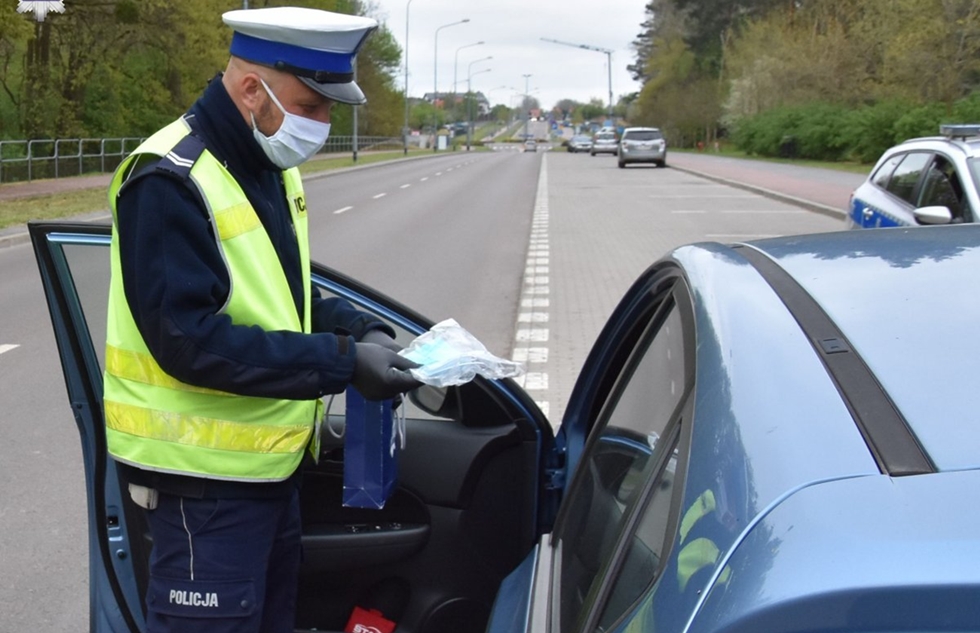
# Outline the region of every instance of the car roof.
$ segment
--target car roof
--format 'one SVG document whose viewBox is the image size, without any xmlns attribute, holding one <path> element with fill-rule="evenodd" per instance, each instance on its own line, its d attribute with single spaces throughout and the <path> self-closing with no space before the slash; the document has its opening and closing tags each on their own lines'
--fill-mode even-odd
<svg viewBox="0 0 980 633">
<path fill-rule="evenodd" d="M 950 150 L 958 151 L 968 157 L 980 157 L 980 137 L 956 138 L 950 138 L 943 136 L 929 136 L 909 139 L 889 149 L 888 154 L 897 151 L 907 151 L 911 149 L 925 149 L 933 151 Z"/>
<path fill-rule="evenodd" d="M 939 471 L 980 467 L 980 425 L 971 422 L 980 408 L 980 391 L 970 385 L 980 352 L 980 331 L 975 322 L 980 310 L 980 293 L 976 292 L 977 272 L 980 268 L 980 225 L 970 224 L 957 226 L 901 228 L 794 237 L 788 240 L 764 241 L 755 244 L 797 280 L 839 327 L 883 387 Z"/>
<path fill-rule="evenodd" d="M 710 537 L 720 553 L 711 578 L 700 581 L 696 607 L 670 626 L 688 632 L 782 630 L 787 620 L 813 612 L 813 630 L 851 630 L 835 614 L 847 612 L 882 631 L 882 620 L 912 604 L 961 600 L 980 586 L 980 568 L 971 563 L 980 553 L 974 527 L 980 520 L 980 506 L 962 501 L 964 492 L 980 487 L 979 429 L 969 416 L 980 408 L 980 396 L 969 382 L 980 351 L 980 334 L 972 322 L 980 304 L 973 287 L 980 260 L 980 224 L 790 236 L 729 245 L 708 243 L 679 247 L 667 259 L 679 265 L 695 300 L 696 384 L 683 509 L 711 489 L 716 513 L 728 529 L 713 530 Z M 788 291 L 762 274 L 759 259 L 790 280 L 835 322 L 846 341 L 871 369 L 935 467 L 921 474 L 898 476 L 883 471 L 841 393 L 841 375 L 832 376 L 816 347 L 784 300 Z M 905 629 L 930 630 L 935 609 L 920 609 Z M 970 628 L 980 621 L 980 609 L 970 608 Z M 664 599 L 680 599 L 676 588 L 665 590 Z"/>
<path fill-rule="evenodd" d="M 660 129 L 655 127 L 628 127 L 623 130 L 624 134 L 628 132 L 637 131 L 660 131 Z"/>
</svg>

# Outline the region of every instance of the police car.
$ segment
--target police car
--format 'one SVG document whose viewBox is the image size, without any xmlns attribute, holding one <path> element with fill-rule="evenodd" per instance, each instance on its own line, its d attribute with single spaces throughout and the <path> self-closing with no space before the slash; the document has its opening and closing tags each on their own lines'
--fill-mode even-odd
<svg viewBox="0 0 980 633">
<path fill-rule="evenodd" d="M 980 207 L 980 124 L 968 125 L 944 125 L 939 128 L 942 136 L 911 139 L 887 150 L 879 160 L 866 181 L 853 192 L 849 203 L 847 223 L 850 228 L 867 228 L 977 222 Z"/>
</svg>

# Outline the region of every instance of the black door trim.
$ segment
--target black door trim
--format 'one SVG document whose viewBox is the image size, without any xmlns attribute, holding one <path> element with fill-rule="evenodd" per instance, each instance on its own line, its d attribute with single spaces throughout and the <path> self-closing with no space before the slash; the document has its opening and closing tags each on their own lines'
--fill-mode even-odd
<svg viewBox="0 0 980 633">
<path fill-rule="evenodd" d="M 903 417 L 861 357 L 829 316 L 795 279 L 763 253 L 749 246 L 739 245 L 734 247 L 762 276 L 781 299 L 809 339 L 815 351 L 822 361 L 866 442 L 882 473 L 895 476 L 932 473 L 937 470 Z"/>
</svg>

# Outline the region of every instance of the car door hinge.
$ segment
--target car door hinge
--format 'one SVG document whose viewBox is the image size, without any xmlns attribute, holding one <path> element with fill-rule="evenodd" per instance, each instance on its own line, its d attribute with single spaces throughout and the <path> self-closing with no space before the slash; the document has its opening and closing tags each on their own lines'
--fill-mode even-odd
<svg viewBox="0 0 980 633">
<path fill-rule="evenodd" d="M 559 468 L 557 469 L 550 469 L 546 470 L 546 489 L 551 490 L 563 490 L 566 482 L 566 474 L 564 468 Z"/>
</svg>

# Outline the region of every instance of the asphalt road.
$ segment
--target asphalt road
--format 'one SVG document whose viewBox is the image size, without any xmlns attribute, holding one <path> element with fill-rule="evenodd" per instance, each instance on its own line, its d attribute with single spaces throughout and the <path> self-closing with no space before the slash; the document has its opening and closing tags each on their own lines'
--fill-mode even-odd
<svg viewBox="0 0 980 633">
<path fill-rule="evenodd" d="M 451 154 L 330 175 L 307 182 L 313 257 L 385 292 L 436 320 L 452 315 L 497 353 L 531 355 L 524 385 L 555 422 L 595 336 L 618 299 L 639 272 L 675 245 L 707 239 L 729 241 L 842 228 L 842 221 L 763 196 L 691 175 L 678 169 L 616 168 L 615 157 L 549 152 L 530 154 L 512 152 Z M 88 580 L 82 469 L 78 443 L 31 247 L 23 244 L 0 249 L 0 405 L 0 469 L 0 632 L 88 630 Z"/>
</svg>

